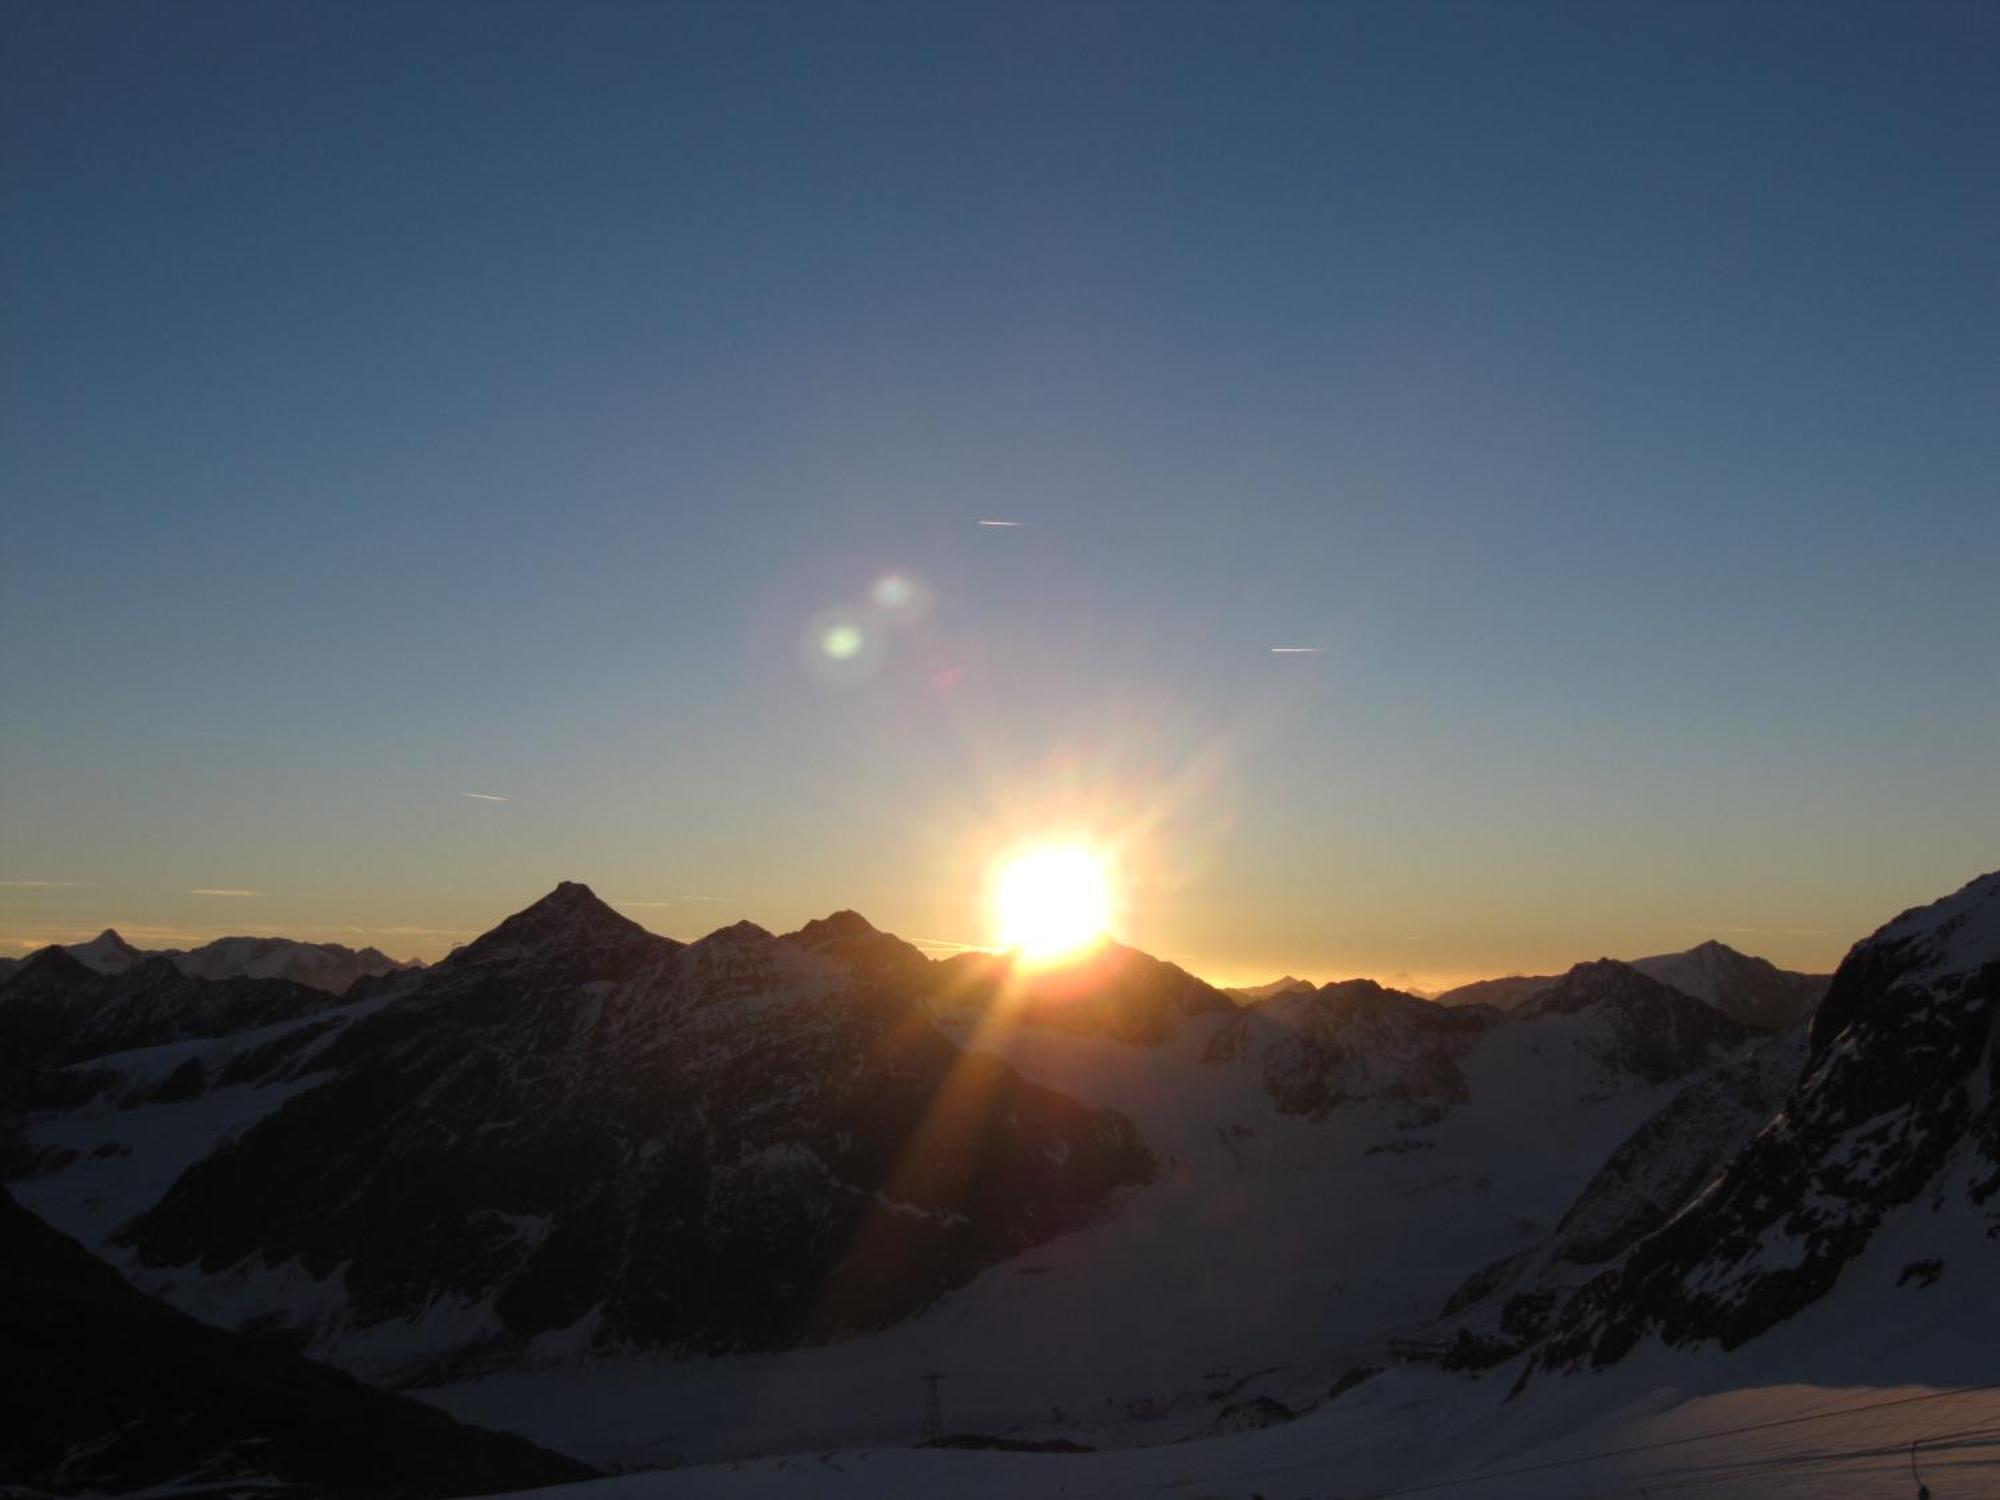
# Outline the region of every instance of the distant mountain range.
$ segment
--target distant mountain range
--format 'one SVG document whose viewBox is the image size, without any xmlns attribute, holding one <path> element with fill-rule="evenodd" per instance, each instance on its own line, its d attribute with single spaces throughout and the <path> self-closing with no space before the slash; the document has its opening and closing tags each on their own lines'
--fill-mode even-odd
<svg viewBox="0 0 2000 1500">
<path fill-rule="evenodd" d="M 1363 980 L 1226 993 L 1152 956 L 1111 944 L 1068 967 L 1031 972 L 989 953 L 937 961 L 845 910 L 781 936 L 742 922 L 688 944 L 650 934 L 568 882 L 429 969 L 379 971 L 338 997 L 279 975 L 205 976 L 163 954 L 102 971 L 76 952 L 44 949 L 0 981 L 0 1172 L 26 1207 L 186 1314 L 268 1339 L 601 1465 L 792 1450 L 877 1432 L 932 1369 L 952 1368 L 957 1407 L 983 1431 L 1103 1445 L 1216 1433 L 1337 1400 L 1370 1370 L 1444 1368 L 1535 1385 L 1618 1363 L 1644 1342 L 1736 1348 L 1827 1298 L 1914 1296 L 1940 1274 L 1976 1285 L 2000 1231 L 1999 873 L 1857 943 L 1806 1026 L 1799 999 L 1813 983 L 1720 946 L 1421 997 Z"/>
<path fill-rule="evenodd" d="M 1767 960 L 1742 953 L 1712 939 L 1684 952 L 1649 956 L 1628 961 L 1630 968 L 1709 1004 L 1743 1025 L 1781 1030 L 1806 1016 L 1825 992 L 1831 977 L 1781 970 Z M 1511 1010 L 1558 982 L 1561 976 L 1514 976 L 1472 982 L 1440 993 L 1434 999 L 1444 1005 L 1484 1004 Z"/>
<path fill-rule="evenodd" d="M 1309 981 L 1287 975 L 1277 980 L 1254 986 L 1226 988 L 1224 992 L 1241 1004 L 1253 1003 L 1274 998 L 1287 993 L 1308 993 L 1318 988 Z"/>
<path fill-rule="evenodd" d="M 336 943 L 311 943 L 276 937 L 224 937 L 190 950 L 142 950 L 127 942 L 116 930 L 108 928 L 88 942 L 66 945 L 61 949 L 84 966 L 101 974 L 120 974 L 150 958 L 163 958 L 183 973 L 202 979 L 257 978 L 283 979 L 336 995 L 344 994 L 358 981 L 421 966 L 418 962 L 394 960 L 372 946 L 356 950 Z M 14 970 L 25 959 L 0 959 L 0 979 Z"/>
</svg>

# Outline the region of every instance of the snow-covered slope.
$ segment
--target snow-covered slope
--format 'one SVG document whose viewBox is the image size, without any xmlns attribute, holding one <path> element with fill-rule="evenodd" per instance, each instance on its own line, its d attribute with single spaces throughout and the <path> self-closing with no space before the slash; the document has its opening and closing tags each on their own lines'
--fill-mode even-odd
<svg viewBox="0 0 2000 1500">
<path fill-rule="evenodd" d="M 1405 1113 L 1411 1124 L 1432 1123 L 1448 1106 L 1466 1101 L 1470 1093 L 1459 1063 L 1482 1034 L 1501 1017 L 1488 1007 L 1449 1008 L 1361 979 L 1301 991 L 1284 991 L 1238 1014 L 1213 1036 L 1205 1055 L 1212 1061 L 1251 1060 L 1260 1070 L 1266 1091 L 1281 1112 L 1323 1120 L 1332 1109 L 1368 1098 L 1412 1105 Z"/>
<path fill-rule="evenodd" d="M 1899 1284 L 1926 1286 L 1944 1276 L 1991 1281 L 2000 1221 L 2000 1057 L 1995 1048 L 1995 1018 L 2000 1012 L 2000 872 L 1928 907 L 1907 912 L 1848 953 L 1811 1023 L 1803 1074 L 1781 1109 L 1671 1221 L 1574 1297 L 1535 1359 L 1541 1369 L 1612 1363 L 1652 1335 L 1672 1344 L 1712 1342 L 1729 1349 L 1755 1338 L 1848 1283 L 1848 1268 L 1880 1238 L 1902 1245 Z"/>
<path fill-rule="evenodd" d="M 1973 921 L 1885 929 L 1907 1006 L 1869 999 L 1845 966 L 1811 1035 L 1769 1038 L 1623 963 L 1581 964 L 1512 1012 L 1440 1005 L 1361 981 L 1240 1005 L 1173 966 L 1115 946 L 1070 969 L 1029 975 L 986 955 L 938 963 L 846 911 L 778 939 L 745 922 L 687 946 L 649 935 L 568 885 L 430 971 L 372 981 L 360 1002 L 242 1036 L 178 1042 L 66 1068 L 25 1127 L 25 1201 L 100 1245 L 136 1209 L 150 1209 L 112 1247 L 143 1286 L 229 1326 L 286 1326 L 350 1368 L 422 1381 L 438 1406 L 595 1461 L 634 1464 L 901 1442 L 916 1424 L 928 1371 L 942 1372 L 948 1425 L 976 1432 L 1104 1446 L 1167 1442 L 1199 1473 L 1243 1453 L 1287 1454 L 1285 1475 L 1333 1475 L 1283 1436 L 1313 1428 L 1330 1444 L 1408 1423 L 1413 1443 L 1449 1436 L 1467 1464 L 1544 1450 L 1661 1387 L 1706 1392 L 1713 1343 L 1680 1354 L 1643 1335 L 1609 1377 L 1569 1374 L 1558 1344 L 1636 1266 L 1766 1138 L 1868 1015 L 1888 1027 L 1868 1048 L 1912 1056 L 1857 1081 L 1914 1067 Z M 1840 1284 L 1876 1288 L 1846 1310 L 1864 1324 L 1884 1305 L 1975 1315 L 1983 1282 L 1954 1273 L 1990 1222 L 1973 1215 L 1920 1255 L 1903 1253 L 1908 1215 L 1871 1239 Z M 1460 1331 L 1491 1340 L 1460 1368 L 1502 1363 L 1475 1383 L 1436 1366 Z M 1808 1347 L 1792 1364 L 1758 1364 L 1753 1378 L 1784 1386 L 1820 1375 Z M 1989 1109 L 1969 1093 L 1955 1162 L 1992 1128 Z M 1822 1300 L 1756 1344 L 1774 1350 L 1831 1305 Z M 196 1049 L 206 1060 L 191 1096 L 164 1087 Z M 1439 1469 L 1432 1456 L 1378 1470 L 1384 1484 Z M 1892 1375 L 1920 1388 L 1942 1378 L 1921 1361 Z M 1307 1413 L 1280 1431 L 1214 1435 Z M 1507 1403 L 1529 1356 L 1538 1373 Z"/>
<path fill-rule="evenodd" d="M 63 950 L 86 967 L 103 974 L 119 974 L 140 962 L 148 955 L 128 942 L 113 929 L 107 928 L 96 937 L 85 943 L 67 945 Z"/>
<path fill-rule="evenodd" d="M 1411 1343 L 1431 1346 L 1439 1362 L 1458 1369 L 1480 1369 L 1514 1358 L 1547 1332 L 1550 1318 L 1580 1283 L 1669 1220 L 1775 1114 L 1797 1079 L 1804 1061 L 1805 1029 L 1803 1023 L 1698 1076 L 1614 1149 L 1541 1244 L 1484 1267 L 1456 1290 L 1445 1305 L 1440 1326 Z"/>
<path fill-rule="evenodd" d="M 1993 1042 L 2000 995 L 2000 874 L 1907 915 L 1853 949 L 1810 1028 L 1765 1041 L 1667 1094 L 1570 1197 L 1552 1231 L 1521 1236 L 1540 1271 L 1613 1262 L 1560 1312 L 1552 1338 L 1475 1379 L 1389 1358 L 1312 1387 L 1303 1366 L 1229 1381 L 1272 1425 L 1189 1443 L 1073 1455 L 832 1446 L 801 1429 L 792 1456 L 605 1481 L 572 1491 L 581 1500 L 784 1495 L 1460 1494 L 1487 1500 L 1699 1492 L 1790 1499 L 2000 1493 L 2000 1392 L 1992 1357 L 2000 1326 L 2000 1278 L 1991 1273 L 2000 1227 L 2000 1061 Z M 1559 1059 L 1591 1098 L 1613 1072 L 1690 1054 L 1677 1011 L 1674 1046 L 1648 1055 L 1606 1046 L 1658 1000 L 1624 974 L 1600 972 L 1597 1004 L 1551 1008 L 1487 1029 L 1462 1060 L 1467 1094 L 1427 1135 L 1441 1154 L 1475 1133 L 1504 1161 L 1527 1138 L 1545 1150 L 1576 1132 L 1546 1073 L 1496 1112 L 1497 1082 Z M 1027 1069 L 1040 1057 L 1078 1094 L 1120 1092 L 1142 1127 L 1193 1142 L 1216 1112 L 1248 1108 L 1241 1057 L 1211 1060 L 1219 1086 L 1200 1101 L 1157 1084 L 1158 1069 L 1116 1067 L 1142 1050 L 1100 1040 L 1093 1060 L 1024 1026 L 995 1038 Z M 989 1431 L 990 1402 L 951 1400 L 972 1381 L 945 1357 L 947 1428 Z M 777 1373 L 737 1391 L 740 1403 L 786 1406 L 800 1389 Z M 935 1348 L 986 1348 L 987 1330 L 961 1314 Z M 1382 1119 L 1383 1099 L 1355 1099 L 1331 1110 L 1327 1126 Z M 906 1363 L 900 1438 L 915 1435 L 920 1363 Z M 1071 1412 L 1068 1424 L 1021 1425 L 1015 1436 L 1093 1435 Z M 1403 1218 L 1402 1253 L 1429 1250 L 1420 1212 Z M 1321 1225 L 1330 1263 L 1339 1263 L 1341 1226 L 1330 1212 Z M 1231 1226 L 1261 1244 L 1275 1225 L 1253 1217 Z M 1134 1423 L 1095 1434 L 1128 1443 L 1141 1436 Z M 1226 1234 L 1201 1247 L 1226 1263 Z M 1530 1201 L 1519 1179 L 1506 1184 L 1510 1202 Z M 1047 1368 L 1060 1375 L 1070 1351 L 1057 1348 Z M 1502 1138 L 1510 1114 L 1529 1127 Z M 1291 1306 L 1311 1319 L 1295 1282 Z"/>
<path fill-rule="evenodd" d="M 611 1463 L 725 1457 L 804 1446 L 892 1440 L 909 1432 L 927 1369 L 945 1372 L 951 1420 L 975 1431 L 1100 1444 L 1164 1442 L 1253 1419 L 1324 1393 L 1345 1368 L 1386 1362 L 1396 1336 L 1427 1326 L 1450 1291 L 1481 1264 L 1540 1244 L 1611 1149 L 1671 1097 L 1676 1085 L 1633 1073 L 1615 1044 L 1622 1013 L 1613 993 L 1564 1013 L 1507 1022 L 1490 1012 L 1454 1012 L 1362 982 L 1239 1009 L 1144 1013 L 1171 1025 L 1106 1025 L 1103 1009 L 1072 1019 L 1050 1011 L 1047 985 L 1034 1006 L 975 1006 L 950 1025 L 954 1036 L 1056 1092 L 1129 1117 L 1162 1166 L 1156 1182 L 1119 1195 L 1115 1214 L 993 1267 L 904 1324 L 824 1347 L 688 1363 L 636 1360 L 511 1370 L 425 1392 L 452 1412 Z"/>
<path fill-rule="evenodd" d="M 388 975 L 421 965 L 399 962 L 371 946 L 356 950 L 337 943 L 312 943 L 277 937 L 225 937 L 183 952 L 171 952 L 167 955 L 185 974 L 218 980 L 237 976 L 284 979 L 336 995 L 345 995 L 358 980 Z"/>
<path fill-rule="evenodd" d="M 1657 1082 L 1683 1077 L 1749 1041 L 1754 1033 L 1711 1007 L 1612 959 L 1581 964 L 1515 1008 L 1514 1017 L 1523 1020 L 1588 1014 L 1593 1024 L 1590 1035 L 1578 1037 L 1578 1043 L 1605 1065 Z"/>
<path fill-rule="evenodd" d="M 151 955 L 115 971 L 92 970 L 62 948 L 50 947 L 30 956 L 0 991 L 0 1079 L 17 1079 L 29 1069 L 70 1064 L 105 1054 L 187 1038 L 223 1036 L 283 1020 L 313 1015 L 335 1004 L 324 992 L 279 979 L 206 980 L 186 975 L 165 956 Z"/>
<path fill-rule="evenodd" d="M 644 932 L 576 885 L 566 885 L 420 976 L 329 1044 L 329 1076 L 190 1170 L 125 1236 L 154 1283 L 220 1308 L 215 1273 L 225 1272 L 237 1317 L 289 1321 L 325 1358 L 380 1374 L 621 1349 L 768 1347 L 828 1338 L 904 1318 L 991 1263 L 1093 1219 L 1114 1187 L 1146 1180 L 1153 1166 L 1127 1121 L 1036 1087 L 990 1057 L 966 1057 L 930 1024 L 911 997 L 858 976 L 844 964 L 743 922 L 687 946 Z"/>
</svg>

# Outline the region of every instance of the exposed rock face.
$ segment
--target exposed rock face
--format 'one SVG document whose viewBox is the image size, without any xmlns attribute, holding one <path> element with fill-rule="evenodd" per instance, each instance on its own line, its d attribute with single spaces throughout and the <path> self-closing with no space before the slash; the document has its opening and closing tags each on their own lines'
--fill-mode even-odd
<svg viewBox="0 0 2000 1500">
<path fill-rule="evenodd" d="M 475 1495 L 589 1478 L 592 1471 L 519 1438 L 466 1427 L 422 1403 L 376 1390 L 268 1343 L 210 1328 L 130 1288 L 114 1270 L 0 1193 L 0 1407 L 0 1481 L 52 1493 L 102 1493 L 241 1479 L 304 1496 Z"/>
<path fill-rule="evenodd" d="M 1588 1013 L 1597 1029 L 1577 1042 L 1606 1066 L 1657 1083 L 1683 1077 L 1749 1041 L 1755 1033 L 1707 1005 L 1612 959 L 1580 964 L 1518 1006 L 1511 1014 L 1520 1021 Z"/>
<path fill-rule="evenodd" d="M 1802 1024 L 1699 1076 L 1616 1147 L 1563 1215 L 1546 1243 L 1480 1269 L 1455 1291 L 1442 1310 L 1448 1324 L 1436 1338 L 1448 1349 L 1446 1362 L 1460 1368 L 1482 1368 L 1514 1357 L 1547 1332 L 1549 1322 L 1578 1284 L 1668 1222 L 1771 1119 L 1798 1079 L 1804 1061 L 1806 1029 Z"/>
<path fill-rule="evenodd" d="M 286 1265 L 322 1282 L 322 1311 L 304 1333 L 335 1358 L 371 1326 L 456 1308 L 456 1330 L 426 1353 L 447 1368 L 517 1352 L 532 1338 L 560 1333 L 566 1348 L 772 1348 L 885 1324 L 911 1313 L 995 1260 L 1091 1220 L 1114 1188 L 1147 1180 L 1152 1165 L 1128 1121 L 1029 1084 L 995 1058 L 963 1053 L 931 1025 L 916 994 L 880 979 L 888 948 L 842 917 L 782 940 L 744 922 L 687 946 L 648 933 L 568 884 L 428 971 L 328 1043 L 314 1061 L 334 1072 L 195 1166 L 126 1235 L 148 1267 Z"/>
<path fill-rule="evenodd" d="M 1109 1037 L 1135 1044 L 1156 1044 L 1173 1035 L 1184 1017 L 1235 1010 L 1232 998 L 1173 964 L 1108 941 L 1070 964 L 1036 971 L 1023 968 L 1008 954 L 965 953 L 931 966 L 931 1001 L 943 1013 L 961 1016 L 997 1012 L 1019 1022 Z"/>
<path fill-rule="evenodd" d="M 112 973 L 93 970 L 61 948 L 51 946 L 26 959 L 0 992 L 0 1077 L 17 1077 L 34 1068 L 61 1066 L 133 1048 L 190 1038 L 221 1036 L 319 1012 L 334 1003 L 325 993 L 280 979 L 206 980 L 185 975 L 165 956 L 154 955 Z"/>
<path fill-rule="evenodd" d="M 1757 1134 L 1781 1106 L 1799 1077 L 1804 1062 L 1805 1028 L 1800 1025 L 1704 1075 L 1677 1093 L 1670 1102 L 1617 1147 L 1557 1225 L 1549 1251 L 1552 1260 L 1585 1267 L 1605 1264 L 1666 1222 L 1720 1170 L 1733 1154 Z"/>
<path fill-rule="evenodd" d="M 1831 976 L 1781 970 L 1763 958 L 1746 955 L 1713 939 L 1687 951 L 1632 960 L 1633 968 L 1709 1004 L 1747 1027 L 1775 1031 L 1784 1030 L 1808 1015 L 1824 994 Z"/>
<path fill-rule="evenodd" d="M 1730 1348 L 1760 1334 L 1825 1294 L 1891 1215 L 1913 1215 L 1913 1243 L 1971 1214 L 1988 1240 L 2000 1236 L 2000 1066 L 1993 1033 L 2000 1008 L 2000 872 L 1977 879 L 1951 897 L 1903 915 L 1849 952 L 1811 1023 L 1803 1074 L 1781 1109 L 1674 1218 L 1576 1295 L 1536 1358 L 1538 1368 L 1614 1362 L 1650 1333 L 1672 1343 L 1713 1341 Z"/>
<path fill-rule="evenodd" d="M 1427 1104 L 1441 1109 L 1466 1100 L 1469 1089 L 1458 1063 L 1485 1030 L 1501 1018 L 1485 1007 L 1449 1008 L 1363 979 L 1329 984 L 1308 994 L 1286 993 L 1241 1011 L 1210 1041 L 1207 1060 L 1221 1062 L 1254 1053 L 1267 1091 L 1282 1112 L 1319 1120 L 1337 1107 L 1364 1100 Z"/>
</svg>

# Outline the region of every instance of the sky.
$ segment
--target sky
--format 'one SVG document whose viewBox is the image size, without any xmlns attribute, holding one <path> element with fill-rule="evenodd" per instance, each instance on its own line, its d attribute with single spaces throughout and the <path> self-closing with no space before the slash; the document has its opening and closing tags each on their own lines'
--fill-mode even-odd
<svg viewBox="0 0 2000 1500">
<path fill-rule="evenodd" d="M 0 7 L 0 286 L 0 953 L 116 927 L 148 947 L 268 931 L 434 958 L 565 879 L 583 880 L 649 928 L 687 939 L 742 917 L 779 932 L 843 906 L 936 949 L 989 942 L 993 862 L 1038 838 L 1081 837 L 1116 853 L 1122 937 L 1221 982 L 1366 974 L 1419 986 L 1722 941 L 1816 970 L 1887 919 L 2000 864 L 2000 6 L 1733 4 L 38 4 Z"/>
</svg>

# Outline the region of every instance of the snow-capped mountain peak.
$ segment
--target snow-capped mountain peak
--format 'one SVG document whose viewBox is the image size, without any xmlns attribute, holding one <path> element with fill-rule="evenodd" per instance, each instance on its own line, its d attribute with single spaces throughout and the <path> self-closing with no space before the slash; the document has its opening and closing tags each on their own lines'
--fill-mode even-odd
<svg viewBox="0 0 2000 1500">
<path fill-rule="evenodd" d="M 2000 1101 L 1994 1096 L 1996 1014 L 2000 1014 L 2000 871 L 1926 908 L 1908 911 L 1848 952 L 1813 1019 L 1803 1073 L 1778 1112 L 1672 1219 L 1576 1296 L 1536 1362 L 1543 1367 L 1618 1361 L 1649 1333 L 1674 1343 L 1712 1340 L 1733 1348 L 1837 1290 L 1854 1297 L 1881 1296 L 1881 1288 L 1840 1286 L 1876 1240 L 1892 1236 L 1901 1265 L 1978 1278 L 1989 1273 L 1981 1258 L 2000 1227 Z"/>
<path fill-rule="evenodd" d="M 612 908 L 581 882 L 564 881 L 536 902 L 502 921 L 498 926 L 454 952 L 438 966 L 457 970 L 501 960 L 608 952 L 671 951 L 684 946 L 674 940 L 651 933 Z"/>
<path fill-rule="evenodd" d="M 67 945 L 67 951 L 86 966 L 100 973 L 113 974 L 123 972 L 141 960 L 145 955 L 121 936 L 115 929 L 108 928 L 86 943 Z"/>
</svg>

